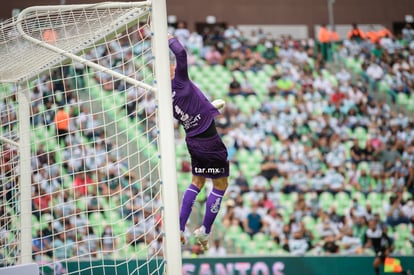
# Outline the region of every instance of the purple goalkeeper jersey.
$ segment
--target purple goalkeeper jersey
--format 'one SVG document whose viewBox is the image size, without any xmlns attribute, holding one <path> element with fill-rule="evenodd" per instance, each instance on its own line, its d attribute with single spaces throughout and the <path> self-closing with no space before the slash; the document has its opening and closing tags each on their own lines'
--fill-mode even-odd
<svg viewBox="0 0 414 275">
<path fill-rule="evenodd" d="M 187 137 L 193 137 L 206 131 L 209 127 L 214 119 L 219 113 L 219 112 L 209 101 L 201 91 L 189 78 L 187 60 L 187 54 L 184 48 L 176 38 L 171 38 L 169 41 L 169 46 L 176 58 L 176 66 L 174 79 L 172 81 L 173 116 L 184 126 Z"/>
</svg>

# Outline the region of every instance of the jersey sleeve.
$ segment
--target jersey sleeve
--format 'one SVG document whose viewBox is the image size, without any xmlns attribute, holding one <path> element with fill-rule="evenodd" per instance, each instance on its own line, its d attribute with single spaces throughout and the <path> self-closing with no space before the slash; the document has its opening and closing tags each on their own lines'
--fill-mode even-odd
<svg viewBox="0 0 414 275">
<path fill-rule="evenodd" d="M 171 38 L 169 41 L 169 47 L 175 56 L 176 57 L 175 80 L 178 81 L 187 81 L 189 78 L 188 73 L 187 54 L 185 49 L 181 44 L 176 38 Z"/>
</svg>

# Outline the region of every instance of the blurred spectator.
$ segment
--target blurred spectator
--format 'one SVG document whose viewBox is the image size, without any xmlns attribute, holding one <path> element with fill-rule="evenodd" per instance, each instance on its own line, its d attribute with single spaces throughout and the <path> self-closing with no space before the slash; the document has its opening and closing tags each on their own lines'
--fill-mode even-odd
<svg viewBox="0 0 414 275">
<path fill-rule="evenodd" d="M 280 95 L 283 96 L 293 95 L 296 93 L 295 89 L 295 85 L 291 78 L 286 70 L 284 70 L 281 76 L 276 82 L 276 86 L 278 90 Z"/>
<path fill-rule="evenodd" d="M 62 144 L 64 142 L 65 138 L 68 134 L 69 128 L 69 122 L 70 118 L 69 114 L 65 111 L 65 107 L 66 106 L 62 105 L 58 107 L 58 111 L 56 112 L 54 120 L 56 129 L 56 135 L 58 143 L 58 144 Z"/>
<path fill-rule="evenodd" d="M 301 256 L 305 255 L 308 250 L 310 249 L 308 241 L 307 241 L 305 237 L 304 239 L 303 232 L 299 230 L 292 234 L 292 236 L 288 241 L 288 248 L 291 255 L 300 256 Z"/>
<path fill-rule="evenodd" d="M 402 30 L 402 37 L 404 41 L 407 45 L 412 41 L 414 40 L 414 29 L 413 29 L 411 24 L 410 23 L 406 23 Z"/>
<path fill-rule="evenodd" d="M 17 114 L 15 106 L 12 103 L 13 101 L 11 97 L 4 97 L 2 101 L 0 103 L 0 115 L 1 125 L 5 131 L 11 131 L 16 124 L 17 118 Z"/>
<path fill-rule="evenodd" d="M 111 225 L 106 225 L 103 230 L 103 232 L 101 238 L 101 242 L 102 246 L 101 248 L 103 253 L 106 255 L 112 254 L 118 246 L 118 241 L 113 231 L 113 229 Z"/>
<path fill-rule="evenodd" d="M 36 236 L 33 238 L 32 243 L 32 254 L 35 259 L 38 258 L 40 259 L 42 256 L 46 255 L 49 257 L 53 257 L 53 249 L 50 236 L 43 236 L 43 234 L 42 230 L 38 230 Z"/>
<path fill-rule="evenodd" d="M 272 208 L 267 211 L 267 213 L 263 219 L 264 223 L 266 223 L 267 233 L 271 235 L 273 239 L 280 241 L 281 235 L 282 237 L 283 231 L 284 223 L 282 215 L 278 212 L 277 208 Z"/>
<path fill-rule="evenodd" d="M 145 243 L 151 240 L 147 240 L 146 231 L 147 231 L 146 226 L 145 220 L 141 218 L 142 214 L 140 213 L 135 213 L 133 216 L 133 225 L 128 229 L 127 234 L 127 243 L 130 245 L 135 246 L 140 243 Z"/>
<path fill-rule="evenodd" d="M 241 83 L 237 80 L 235 76 L 233 76 L 232 80 L 229 85 L 229 96 L 243 95 L 242 94 Z"/>
<path fill-rule="evenodd" d="M 402 211 L 405 217 L 407 217 L 410 221 L 411 224 L 414 224 L 414 198 L 409 198 L 404 204 L 402 208 Z"/>
<path fill-rule="evenodd" d="M 235 207 L 235 203 L 234 200 L 231 199 L 226 202 L 226 209 L 224 212 L 222 219 L 223 226 L 226 228 L 228 228 L 235 224 L 238 226 L 240 226 L 240 222 L 237 218 L 234 207 Z"/>
<path fill-rule="evenodd" d="M 91 173 L 86 171 L 82 171 L 77 173 L 74 178 L 73 184 L 74 192 L 74 197 L 78 199 L 79 197 L 86 196 L 88 193 L 89 188 L 94 188 L 93 184 L 95 182 L 94 181 L 91 176 Z"/>
<path fill-rule="evenodd" d="M 203 47 L 203 39 L 201 35 L 196 32 L 191 32 L 190 36 L 188 37 L 187 46 L 191 53 L 193 53 L 199 56 Z M 193 64 L 196 65 L 198 64 Z"/>
<path fill-rule="evenodd" d="M 329 213 L 323 213 L 321 216 L 321 224 L 318 224 L 318 231 L 321 237 L 323 238 L 329 236 L 338 237 L 339 235 L 339 231 L 337 226 L 331 220 L 328 214 Z"/>
<path fill-rule="evenodd" d="M 242 195 L 250 191 L 250 186 L 242 171 L 241 170 L 238 176 L 235 180 L 235 184 L 239 189 L 239 193 Z"/>
<path fill-rule="evenodd" d="M 339 251 L 339 246 L 336 242 L 335 236 L 330 235 L 324 237 L 323 242 L 322 248 L 325 253 L 328 254 L 337 254 Z"/>
<path fill-rule="evenodd" d="M 93 227 L 89 226 L 87 226 L 87 232 L 86 234 L 82 236 L 82 241 L 83 239 L 84 244 L 87 248 L 87 255 L 93 258 L 96 258 L 98 252 L 100 241 L 99 237 L 96 235 L 94 230 Z"/>
<path fill-rule="evenodd" d="M 366 169 L 362 169 L 361 171 L 360 169 L 360 175 L 355 186 L 357 190 L 361 192 L 365 195 L 367 195 L 371 192 L 375 190 L 375 179 L 372 177 L 371 176 Z"/>
<path fill-rule="evenodd" d="M 88 138 L 89 140 L 93 140 L 98 139 L 96 138 L 100 136 L 102 130 L 101 128 L 102 126 L 98 119 L 96 114 L 91 114 L 89 108 L 86 106 L 82 106 L 79 114 L 77 117 L 77 124 L 82 134 Z"/>
<path fill-rule="evenodd" d="M 51 212 L 50 206 L 49 205 L 52 199 L 52 195 L 48 193 L 42 188 L 38 185 L 36 185 L 33 192 L 32 196 L 32 200 L 33 214 L 39 217 L 43 214 L 46 214 Z"/>
<path fill-rule="evenodd" d="M 218 49 L 216 45 L 212 44 L 214 45 L 210 45 L 205 53 L 205 57 L 206 61 L 209 65 L 217 65 L 222 64 L 222 55 Z"/>
<path fill-rule="evenodd" d="M 250 211 L 247 215 L 243 222 L 243 227 L 245 232 L 247 233 L 252 237 L 259 232 L 263 232 L 265 229 L 265 224 L 264 224 L 262 216 L 258 213 L 258 206 L 257 204 L 253 204 Z"/>
<path fill-rule="evenodd" d="M 370 87 L 373 91 L 377 91 L 378 84 L 381 79 L 382 79 L 384 75 L 384 71 L 377 61 L 373 60 L 371 60 L 371 61 L 366 69 L 366 74 L 370 83 L 371 86 Z"/>
<path fill-rule="evenodd" d="M 368 222 L 364 214 L 360 210 L 358 214 L 358 212 L 355 212 L 352 217 L 354 221 L 352 225 L 353 235 L 361 240 L 361 243 L 365 244 L 366 239 L 365 236 L 366 231 L 368 227 Z"/>
<path fill-rule="evenodd" d="M 163 242 L 163 237 L 164 236 L 160 235 L 150 243 L 150 250 L 148 254 L 150 256 L 154 256 L 163 257 L 164 255 L 163 247 L 164 249 Z"/>
<path fill-rule="evenodd" d="M 266 64 L 273 65 L 275 65 L 277 61 L 277 55 L 275 49 L 274 43 L 271 41 L 266 41 L 264 45 L 265 46 L 265 50 L 262 52 L 262 56 L 264 59 Z"/>
<path fill-rule="evenodd" d="M 223 257 L 227 255 L 226 249 L 222 246 L 221 241 L 220 239 L 215 239 L 214 242 L 213 246 L 210 247 L 207 254 L 210 256 L 217 257 Z"/>
<path fill-rule="evenodd" d="M 402 223 L 408 224 L 410 221 L 408 217 L 404 214 L 402 206 L 402 195 L 403 194 L 399 193 L 394 196 L 391 196 L 389 200 L 390 200 L 389 208 L 388 206 L 385 210 L 385 212 L 387 217 L 386 221 L 388 225 L 394 227 Z"/>
<path fill-rule="evenodd" d="M 244 75 L 243 80 L 240 84 L 241 86 L 241 92 L 243 96 L 249 96 L 254 95 L 256 94 L 252 85 L 248 79 L 247 79 L 246 75 Z"/>
<path fill-rule="evenodd" d="M 52 101 L 47 101 L 45 105 L 45 111 L 41 113 L 41 114 L 43 118 L 42 124 L 47 126 L 47 130 L 53 124 L 55 115 L 55 112 L 52 107 L 53 105 Z"/>
<path fill-rule="evenodd" d="M 349 31 L 347 35 L 348 39 L 358 41 L 356 42 L 361 42 L 364 38 L 365 40 L 365 33 L 358 27 L 357 23 L 353 23 L 352 25 L 352 29 Z"/>
<path fill-rule="evenodd" d="M 344 227 L 346 228 L 343 228 L 343 235 L 340 241 L 340 246 L 342 253 L 348 255 L 361 254 L 362 252 L 362 243 L 360 238 L 354 236 L 352 228 L 348 227 Z"/>
<path fill-rule="evenodd" d="M 337 41 L 339 38 L 337 32 L 329 30 L 326 25 L 327 24 L 322 24 L 320 27 L 318 34 L 318 39 L 321 44 L 321 50 L 324 60 L 330 60 L 331 56 L 331 43 Z"/>
<path fill-rule="evenodd" d="M 180 21 L 177 23 L 177 27 L 174 31 L 174 35 L 180 42 L 180 43 L 186 47 L 188 46 L 188 41 L 190 37 L 190 32 L 187 27 L 185 22 L 184 21 Z"/>
<path fill-rule="evenodd" d="M 73 257 L 74 253 L 76 250 L 75 242 L 71 239 L 67 237 L 65 232 L 62 231 L 57 233 L 57 237 L 53 239 L 53 249 L 55 258 L 59 260 L 62 260 Z"/>
</svg>

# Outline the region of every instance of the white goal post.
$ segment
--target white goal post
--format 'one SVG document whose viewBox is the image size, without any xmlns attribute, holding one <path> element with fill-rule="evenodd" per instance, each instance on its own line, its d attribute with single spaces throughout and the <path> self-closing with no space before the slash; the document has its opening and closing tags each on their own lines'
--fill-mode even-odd
<svg viewBox="0 0 414 275">
<path fill-rule="evenodd" d="M 0 227 L 0 266 L 13 266 L 35 262 L 39 263 L 41 273 L 76 274 L 80 272 L 116 274 L 181 274 L 181 250 L 178 222 L 178 192 L 176 182 L 176 172 L 166 12 L 166 0 L 134 2 L 107 2 L 92 4 L 29 7 L 16 17 L 0 23 L 0 141 L 0 209 L 2 216 Z"/>
</svg>

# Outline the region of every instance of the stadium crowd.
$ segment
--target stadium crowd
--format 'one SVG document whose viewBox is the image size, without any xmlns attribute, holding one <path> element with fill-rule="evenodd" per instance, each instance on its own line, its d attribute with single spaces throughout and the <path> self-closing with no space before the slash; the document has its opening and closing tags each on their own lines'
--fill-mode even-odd
<svg viewBox="0 0 414 275">
<path fill-rule="evenodd" d="M 412 113 L 414 106 L 414 31 L 407 25 L 400 35 L 386 35 L 375 40 L 364 36 L 337 41 L 332 49 L 333 61 L 326 61 L 314 39 L 295 40 L 288 36 L 272 37 L 260 30 L 245 35 L 235 27 L 209 29 L 202 33 L 190 32 L 182 23 L 170 31 L 188 48 L 190 72 L 212 99 L 219 96 L 228 102 L 217 120 L 217 126 L 228 146 L 231 165 L 231 182 L 219 221 L 215 226 L 210 252 L 203 252 L 192 240 L 183 249 L 185 255 L 268 254 L 314 255 L 319 254 L 360 254 L 373 253 L 369 233 L 380 229 L 394 240 L 394 254 L 412 254 L 414 238 L 414 122 Z M 51 133 L 58 129 L 57 140 L 51 143 L 63 149 L 52 155 L 40 143 L 32 157 L 33 215 L 40 226 L 34 231 L 33 252 L 55 257 L 82 256 L 95 257 L 99 251 L 111 256 L 120 242 L 151 245 L 150 254 L 160 253 L 159 229 L 155 228 L 151 238 L 142 238 L 144 223 L 139 223 L 140 218 L 156 224 L 150 212 L 133 213 L 146 202 L 136 188 L 124 189 L 129 185 L 135 186 L 134 175 L 125 175 L 126 165 L 116 154 L 108 156 L 107 151 L 116 152 L 117 145 L 107 137 L 99 118 L 91 114 L 88 106 L 72 108 L 78 101 L 76 89 L 61 80 L 76 73 L 67 68 L 36 82 L 32 91 L 31 125 L 47 125 Z M 111 211 L 112 218 L 128 215 L 131 227 L 90 227 L 91 221 L 102 219 L 105 206 L 124 199 L 135 202 L 118 211 Z M 132 120 L 155 111 L 154 98 L 141 98 L 139 91 L 130 89 L 125 109 Z M 3 133 L 12 130 L 16 112 L 11 100 L 4 100 L 0 106 Z M 103 74 L 95 73 L 95 80 L 104 84 L 105 91 L 122 90 L 124 83 L 113 83 Z M 179 185 L 186 185 L 190 182 L 181 182 L 190 172 L 184 160 L 178 172 Z M 108 56 L 108 66 L 116 66 L 109 48 L 90 55 Z M 128 234 L 122 240 L 114 238 L 113 232 L 127 229 Z M 74 198 L 67 192 L 60 192 L 62 185 L 74 188 Z M 59 174 L 63 171 L 55 163 L 57 157 L 64 165 L 64 170 L 69 176 Z M 182 144 L 182 132 L 176 128 L 177 145 Z M 97 202 L 96 193 L 104 194 L 104 201 Z M 213 78 L 221 87 L 207 86 Z M 57 102 L 63 107 L 54 112 L 52 106 Z M 196 227 L 192 219 L 189 227 Z"/>
<path fill-rule="evenodd" d="M 189 50 L 193 66 L 214 66 L 226 68 L 233 75 L 228 84 L 227 105 L 217 124 L 228 145 L 234 172 L 228 194 L 227 206 L 218 227 L 220 232 L 216 241 L 225 247 L 229 253 L 267 254 L 269 250 L 297 255 L 327 253 L 361 254 L 373 252 L 367 231 L 378 228 L 389 234 L 395 241 L 395 253 L 412 254 L 414 202 L 412 198 L 414 191 L 414 121 L 406 109 L 412 109 L 410 100 L 414 86 L 414 42 L 411 27 L 407 24 L 401 35 L 365 35 L 361 30 L 359 38 L 350 36 L 333 49 L 334 62 L 327 63 L 312 40 L 296 41 L 288 37 L 274 38 L 258 31 L 247 35 L 232 27 L 201 34 L 191 33 L 180 25 L 174 33 Z M 267 75 L 266 91 L 256 82 L 263 70 Z M 244 107 L 244 102 L 256 102 L 255 97 L 260 104 Z M 208 72 L 201 77 L 209 77 Z"/>
</svg>

